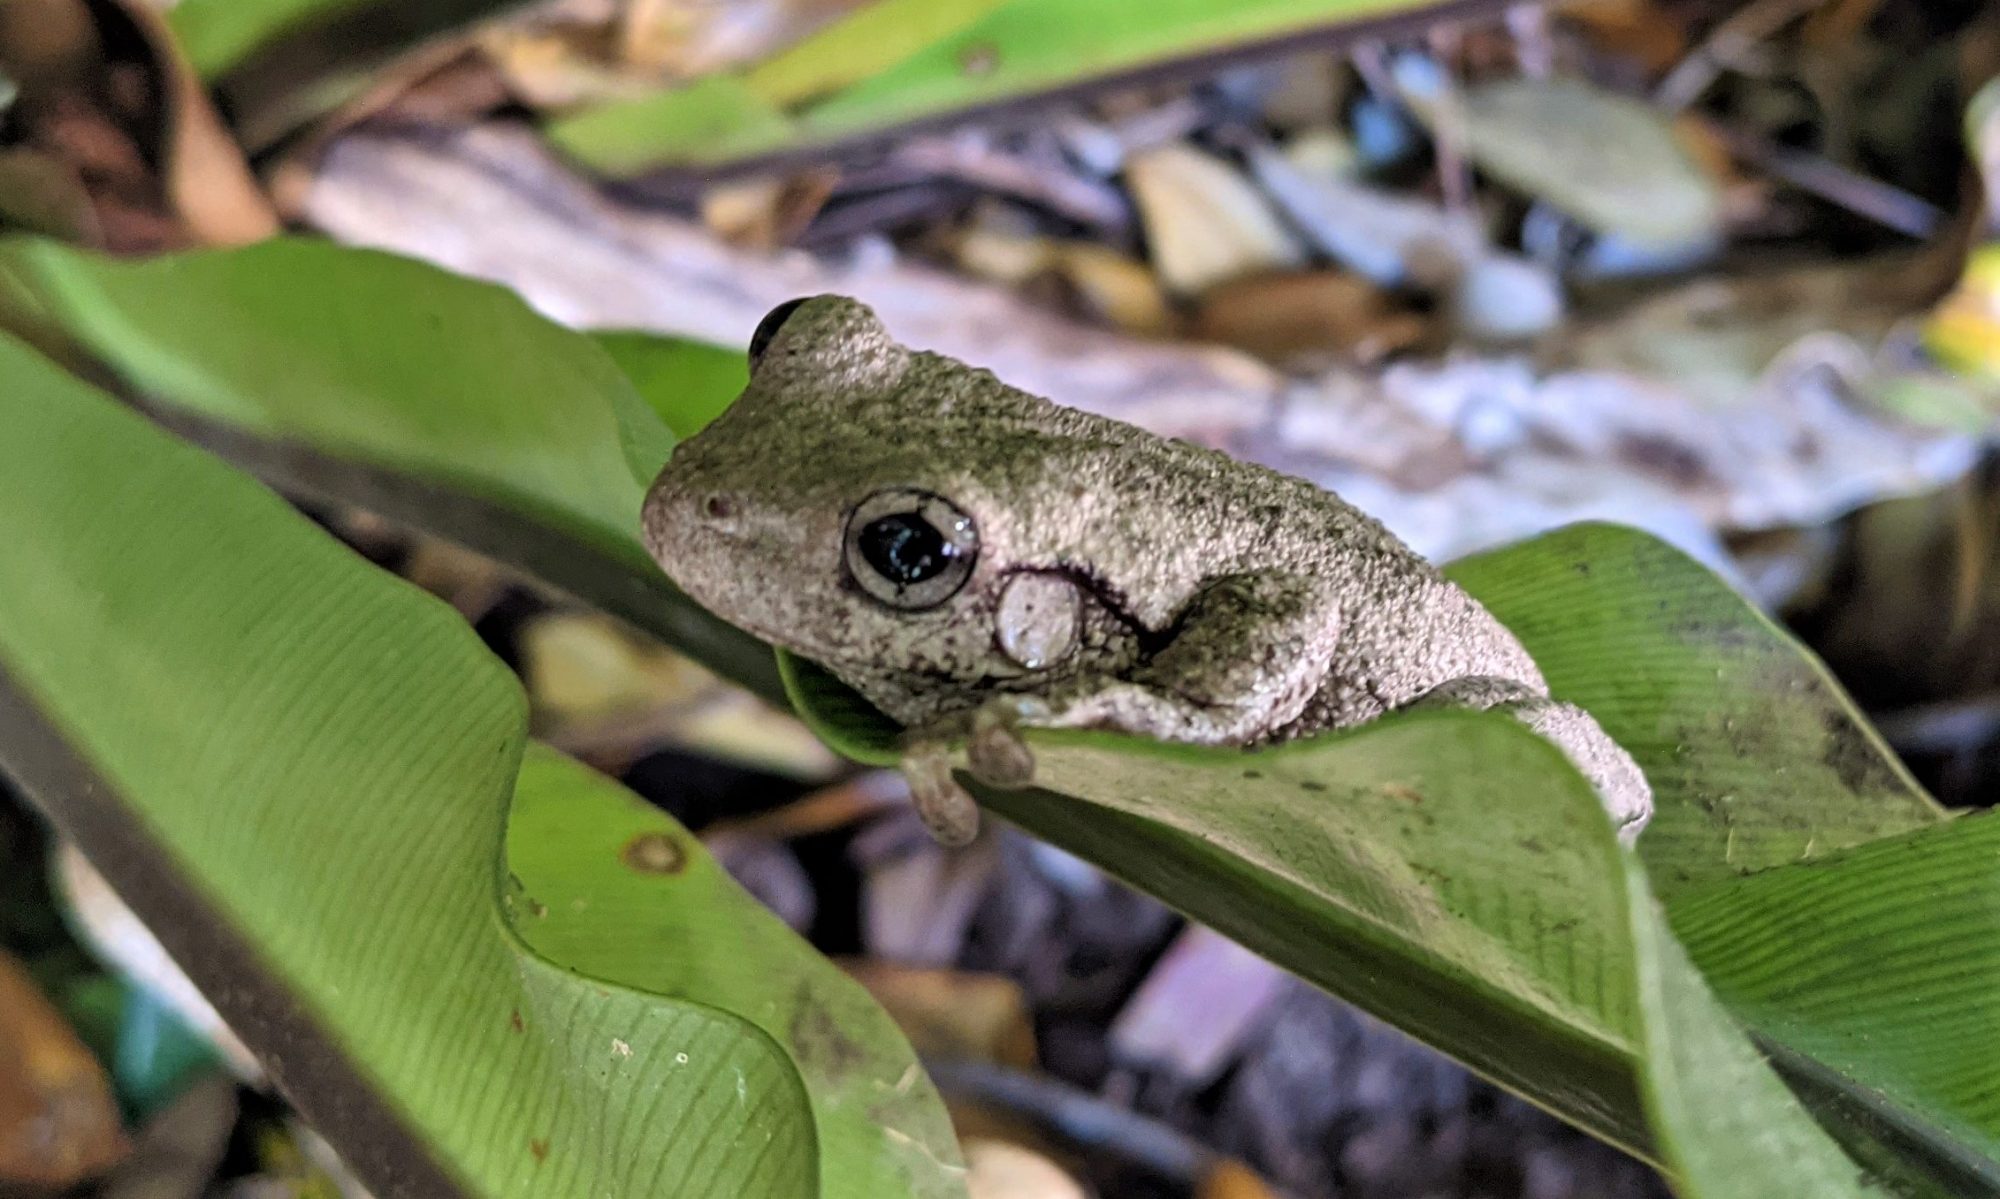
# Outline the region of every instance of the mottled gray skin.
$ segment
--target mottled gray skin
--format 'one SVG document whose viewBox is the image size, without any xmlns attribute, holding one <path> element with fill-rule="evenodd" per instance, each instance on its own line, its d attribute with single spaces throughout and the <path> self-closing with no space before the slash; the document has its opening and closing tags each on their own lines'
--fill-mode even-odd
<svg viewBox="0 0 2000 1199">
<path fill-rule="evenodd" d="M 708 428 L 676 448 L 644 505 L 645 540 L 662 567 L 693 598 L 742 628 L 822 664 L 914 732 L 906 766 L 924 816 L 944 840 L 965 840 L 976 827 L 976 808 L 950 780 L 945 745 L 968 736 L 974 773 L 1003 786 L 1028 782 L 1033 762 L 1011 730 L 1018 724 L 1104 728 L 1202 744 L 1255 745 L 1353 725 L 1413 703 L 1506 708 L 1560 746 L 1596 785 L 1623 836 L 1634 838 L 1652 811 L 1650 791 L 1633 762 L 1581 710 L 1549 700 L 1539 669 L 1516 639 L 1476 602 L 1365 514 L 1307 482 L 1029 395 L 955 360 L 898 346 L 865 306 L 827 295 L 799 305 L 764 346 L 743 396 Z M 848 516 L 871 495 L 895 487 L 940 497 L 976 523 L 977 558 L 955 593 L 922 611 L 900 609 L 860 585 L 868 563 L 846 543 Z"/>
</svg>

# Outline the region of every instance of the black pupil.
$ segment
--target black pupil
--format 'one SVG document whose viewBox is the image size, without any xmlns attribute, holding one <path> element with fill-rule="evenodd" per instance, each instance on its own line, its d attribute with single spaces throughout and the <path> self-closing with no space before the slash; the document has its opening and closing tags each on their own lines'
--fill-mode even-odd
<svg viewBox="0 0 2000 1199">
<path fill-rule="evenodd" d="M 859 549 L 869 565 L 885 578 L 901 586 L 913 585 L 935 577 L 959 554 L 959 548 L 947 540 L 937 528 L 914 512 L 883 517 L 869 522 L 860 532 Z"/>
<path fill-rule="evenodd" d="M 805 298 L 799 298 L 782 303 L 770 311 L 762 320 L 753 332 L 748 349 L 748 361 L 754 367 L 789 316 L 805 302 Z"/>
</svg>

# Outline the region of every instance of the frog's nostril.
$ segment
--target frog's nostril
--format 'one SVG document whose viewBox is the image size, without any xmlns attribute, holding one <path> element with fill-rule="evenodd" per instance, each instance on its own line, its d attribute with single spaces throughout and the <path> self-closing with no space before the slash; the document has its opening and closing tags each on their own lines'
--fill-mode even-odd
<svg viewBox="0 0 2000 1199">
<path fill-rule="evenodd" d="M 715 492 L 705 497 L 701 504 L 701 512 L 711 521 L 729 521 L 737 515 L 738 509 L 736 502 L 729 496 Z"/>
</svg>

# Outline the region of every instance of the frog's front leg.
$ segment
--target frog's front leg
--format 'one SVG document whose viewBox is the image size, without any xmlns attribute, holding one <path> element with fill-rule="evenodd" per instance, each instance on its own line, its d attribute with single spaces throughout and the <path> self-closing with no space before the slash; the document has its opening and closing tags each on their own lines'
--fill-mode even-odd
<svg viewBox="0 0 2000 1199">
<path fill-rule="evenodd" d="M 1419 697 L 1405 707 L 1448 706 L 1503 710 L 1558 747 L 1593 785 L 1623 844 L 1632 845 L 1653 815 L 1653 798 L 1648 781 L 1636 763 L 1583 709 L 1551 698 L 1513 680 L 1480 676 L 1450 680 Z"/>
<path fill-rule="evenodd" d="M 1324 679 L 1337 642 L 1340 612 L 1330 585 L 1308 576 L 1274 571 L 1225 576 L 1208 583 L 1183 612 L 1166 644 L 1126 677 L 1084 676 L 1046 692 L 998 695 L 974 711 L 918 733 L 905 753 L 904 770 L 920 812 L 939 839 L 962 843 L 976 827 L 976 805 L 949 777 L 949 745 L 963 739 L 973 776 L 996 787 L 1021 787 L 1033 781 L 1034 759 L 1016 731 L 1023 727 L 1094 728 L 1197 744 L 1248 744 L 1297 718 Z"/>
</svg>

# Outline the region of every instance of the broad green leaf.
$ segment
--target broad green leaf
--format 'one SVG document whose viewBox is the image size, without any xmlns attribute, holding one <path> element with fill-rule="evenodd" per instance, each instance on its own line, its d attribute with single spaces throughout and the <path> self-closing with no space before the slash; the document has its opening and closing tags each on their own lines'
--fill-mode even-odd
<svg viewBox="0 0 2000 1199">
<path fill-rule="evenodd" d="M 768 103 L 783 108 L 815 99 L 866 79 L 978 21 L 1000 7 L 1020 0 L 874 0 L 815 36 L 750 68 L 743 77 L 749 90 Z"/>
<path fill-rule="evenodd" d="M 1877 841 L 1809 862 L 1691 891 L 1671 905 L 1672 923 L 1715 989 L 1741 1019 L 1787 1052 L 1797 1086 L 1840 1106 L 1848 1120 L 1865 1120 L 1907 1153 L 1921 1151 L 1933 1176 L 1959 1179 L 1954 1194 L 2000 1194 L 2000 937 L 2000 818 L 1986 812 Z"/>
<path fill-rule="evenodd" d="M 1496 1081 L 1630 1149 L 1646 1146 L 1632 1079 L 1632 971 L 1615 843 L 1595 795 L 1553 747 L 1500 713 L 1426 711 L 1389 718 L 1354 731 L 1250 755 L 1091 733 L 1029 732 L 1037 764 L 1037 790 L 981 793 L 988 807 L 1037 835 L 1084 857 L 1321 986 L 1382 1016 Z M 834 747 L 866 761 L 890 758 L 893 727 L 829 675 L 788 656 L 786 670 L 801 712 Z"/>
<path fill-rule="evenodd" d="M 167 10 L 167 19 L 195 71 L 209 80 L 246 59 L 256 48 L 303 26 L 362 11 L 377 4 L 379 0 L 183 0 Z"/>
<path fill-rule="evenodd" d="M 1041 790 L 981 795 L 989 807 L 1423 1039 L 1505 1086 L 1620 1145 L 1657 1154 L 1695 1199 L 1761 1199 L 1782 1193 L 1841 1199 L 1880 1195 L 1798 1103 L 1708 991 L 1659 916 L 1636 857 L 1620 850 L 1590 788 L 1558 753 L 1510 719 L 1490 713 L 1427 711 L 1389 717 L 1357 729 L 1251 753 L 1203 750 L 1087 733 L 1030 732 Z M 872 761 L 892 753 L 891 726 L 851 692 L 809 664 L 787 659 L 787 679 L 804 712 L 836 746 Z M 1748 1169 L 1744 1163 L 1781 1149 L 1786 1156 Z M 1781 1176 L 1809 1184 L 1794 1190 L 1772 1187 Z"/>
<path fill-rule="evenodd" d="M 366 564 L 252 481 L 174 439 L 10 338 L 0 336 L 0 526 L 0 760 L 142 914 L 309 1115 L 381 1195 L 579 1197 L 609 1194 L 886 1196 L 963 1194 L 948 1128 L 908 1049 L 857 989 L 724 879 L 688 835 L 604 781 L 542 750 L 520 770 L 526 707 L 518 684 L 449 608 Z M 503 838 L 522 930 L 518 940 L 500 920 Z M 502 829 L 511 793 L 518 823 Z"/>
<path fill-rule="evenodd" d="M 654 567 L 637 538 L 641 459 L 663 454 L 673 436 L 593 339 L 544 320 L 508 291 L 406 259 L 314 240 L 280 238 L 237 250 L 118 261 L 38 240 L 0 242 L 0 277 L 12 322 L 75 344 L 176 425 L 289 490 L 354 503 L 450 537 L 567 588 L 773 697 L 778 689 L 767 648 L 688 602 Z"/>
<path fill-rule="evenodd" d="M 637 464 L 647 485 L 656 476 L 674 439 L 690 437 L 727 407 L 749 382 L 748 364 L 743 350 L 640 331 L 602 330 L 592 335 L 626 375 L 671 435 L 658 450 L 656 460 Z"/>
<path fill-rule="evenodd" d="M 1811 1196 L 1815 1199 L 1886 1199 L 1886 1192 L 1874 1184 L 1813 1119 L 1769 1067 L 1717 1001 L 1668 928 L 1638 868 L 1627 874 L 1628 907 L 1638 969 L 1637 990 L 1643 1028 L 1642 1062 L 1647 1108 L 1666 1166 L 1679 1179 L 1684 1194 L 1705 1199 L 1762 1199 L 1784 1195 Z"/>
<path fill-rule="evenodd" d="M 633 989 L 616 995 L 637 1028 L 657 1019 L 655 995 L 681 998 L 729 1012 L 768 1036 L 803 1076 L 819 1141 L 825 1194 L 865 1195 L 867 1180 L 896 1179 L 891 1195 L 960 1195 L 955 1141 L 937 1094 L 890 1019 L 859 985 L 824 960 L 747 895 L 682 827 L 620 786 L 550 750 L 531 746 L 508 823 L 507 861 L 516 885 L 505 908 L 509 925 L 541 956 L 584 976 Z M 772 1097 L 753 1092 L 727 1048 L 655 1040 L 655 1061 L 641 1061 L 638 1044 L 624 1038 L 603 1048 L 608 1069 L 675 1079 L 696 1095 L 720 1091 L 740 1104 L 735 1119 Z M 532 999 L 554 1019 L 575 1003 L 573 978 L 549 976 L 530 980 Z M 662 1178 L 618 1189 L 620 1195 L 678 1193 Z M 636 1104 L 618 1114 L 631 1121 L 652 1121 L 659 1116 Z M 743 1192 L 752 1195 L 787 1193 L 767 1186 Z"/>
<path fill-rule="evenodd" d="M 1515 632 L 1541 666 L 1554 694 L 1586 709 L 1639 762 L 1656 792 L 1657 814 L 1639 842 L 1659 892 L 1670 901 L 1691 885 L 1753 872 L 1935 823 L 1945 815 L 1909 776 L 1819 661 L 1719 579 L 1674 548 L 1636 531 L 1609 525 L 1581 525 L 1452 564 L 1446 571 Z"/>
<path fill-rule="evenodd" d="M 886 44 L 894 50 L 857 61 L 894 64 L 819 100 L 829 70 L 854 57 L 850 32 L 840 25 L 800 44 L 778 61 L 735 75 L 711 76 L 695 87 L 610 103 L 550 123 L 550 138 L 573 158 L 604 174 L 626 178 L 661 166 L 702 167 L 751 156 L 805 149 L 881 132 L 904 122 L 927 120 L 1206 56 L 1239 52 L 1261 43 L 1341 30 L 1351 35 L 1440 6 L 1438 0 L 1161 0 L 1139 6 L 1117 0 L 1010 0 L 967 24 L 963 19 L 985 5 L 961 2 L 940 5 L 933 30 L 953 29 L 911 53 L 902 38 Z"/>
</svg>

